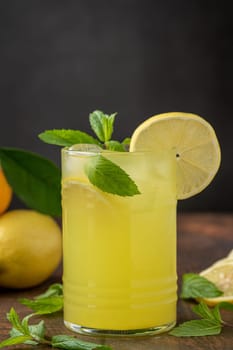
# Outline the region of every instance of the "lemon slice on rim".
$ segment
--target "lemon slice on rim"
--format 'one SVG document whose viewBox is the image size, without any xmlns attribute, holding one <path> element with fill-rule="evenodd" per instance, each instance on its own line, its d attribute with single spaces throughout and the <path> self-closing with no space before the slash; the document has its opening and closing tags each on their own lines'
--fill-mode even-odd
<svg viewBox="0 0 233 350">
<path fill-rule="evenodd" d="M 134 132 L 131 139 L 130 148 L 131 152 L 137 151 L 162 150 L 173 150 L 177 160 L 177 199 L 184 199 L 192 196 L 200 192 L 209 185 L 217 172 L 220 165 L 221 156 L 220 147 L 213 127 L 203 118 L 195 114 L 179 112 L 171 112 L 153 116 L 140 124 Z"/>
<path fill-rule="evenodd" d="M 224 301 L 226 302 L 233 303 L 233 260 L 228 260 L 223 263 L 219 264 L 214 264 L 199 274 L 215 284 L 223 293 L 224 294 L 220 296 L 215 298 L 204 298 L 203 300 L 209 305 L 215 305 L 219 303 Z"/>
</svg>

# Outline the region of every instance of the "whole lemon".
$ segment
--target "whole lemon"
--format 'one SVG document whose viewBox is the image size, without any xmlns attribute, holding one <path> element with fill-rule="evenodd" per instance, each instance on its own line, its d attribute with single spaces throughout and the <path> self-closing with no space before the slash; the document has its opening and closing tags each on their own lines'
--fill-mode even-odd
<svg viewBox="0 0 233 350">
<path fill-rule="evenodd" d="M 46 280 L 54 271 L 61 260 L 62 252 L 62 239 L 61 230 L 59 226 L 53 218 L 47 215 L 42 214 L 33 210 L 23 209 L 25 210 L 12 210 L 7 212 L 0 217 L 0 286 L 10 288 L 26 288 L 35 286 Z"/>
</svg>

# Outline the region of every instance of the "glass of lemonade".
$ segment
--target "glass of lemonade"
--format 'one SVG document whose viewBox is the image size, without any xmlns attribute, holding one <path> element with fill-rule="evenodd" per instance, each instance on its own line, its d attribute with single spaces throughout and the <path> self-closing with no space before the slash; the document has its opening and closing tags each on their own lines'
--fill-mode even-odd
<svg viewBox="0 0 233 350">
<path fill-rule="evenodd" d="M 62 188 L 64 268 L 63 273 L 64 299 L 64 315 L 65 325 L 70 329 L 79 333 L 95 335 L 141 335 L 161 333 L 173 327 L 176 321 L 177 280 L 176 267 L 176 161 L 173 151 L 149 152 L 125 152 L 101 151 L 102 156 L 110 160 L 125 170 L 138 186 L 140 194 L 130 197 L 124 197 L 104 192 L 92 185 L 86 176 L 85 165 L 100 154 L 99 150 L 80 151 L 72 147 L 62 149 Z"/>
</svg>

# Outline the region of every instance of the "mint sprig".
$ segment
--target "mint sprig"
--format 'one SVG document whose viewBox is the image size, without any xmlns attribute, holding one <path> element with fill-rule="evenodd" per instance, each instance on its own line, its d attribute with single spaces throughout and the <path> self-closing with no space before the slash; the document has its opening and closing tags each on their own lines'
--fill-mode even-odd
<svg viewBox="0 0 233 350">
<path fill-rule="evenodd" d="M 71 146 L 75 144 L 96 144 L 102 148 L 112 151 L 125 152 L 129 145 L 130 139 L 126 138 L 121 142 L 111 139 L 114 129 L 114 124 L 117 113 L 114 113 L 109 115 L 99 110 L 97 110 L 89 114 L 89 121 L 92 129 L 97 137 L 97 139 L 85 133 L 78 130 L 67 130 L 63 129 L 59 130 L 58 129 L 45 131 L 39 135 L 39 138 L 46 143 L 62 146 Z M 101 155 L 91 158 L 85 170 L 87 176 L 90 182 L 101 190 L 105 192 L 122 196 L 133 196 L 140 193 L 139 189 L 135 183 L 125 171 L 118 165 L 112 162 Z"/>
<path fill-rule="evenodd" d="M 7 315 L 7 319 L 8 319 L 12 326 L 10 333 L 10 337 L 0 343 L 0 348 L 4 348 L 10 346 L 21 344 L 32 345 L 45 344 L 53 348 L 58 348 L 70 350 L 111 350 L 111 347 L 99 344 L 97 344 L 80 340 L 73 336 L 65 335 L 57 335 L 50 337 L 46 336 L 46 329 L 45 324 L 43 320 L 37 324 L 29 325 L 29 321 L 32 316 L 33 315 L 29 315 L 20 320 L 19 316 L 13 307 Z"/>
<path fill-rule="evenodd" d="M 223 309 L 230 311 L 233 311 L 233 305 L 227 302 L 223 302 L 218 304 L 213 308 L 208 307 L 203 300 L 201 302 L 193 307 L 192 311 L 202 319 L 198 319 L 187 321 L 179 325 L 169 332 L 169 334 L 178 337 L 206 336 L 211 335 L 216 335 L 220 334 L 224 326 L 233 328 L 233 324 L 228 324 L 230 323 L 224 321 L 221 316 L 220 310 Z"/>
<path fill-rule="evenodd" d="M 71 146 L 77 144 L 96 144 L 102 148 L 109 150 L 126 151 L 131 138 L 125 138 L 122 142 L 116 141 L 111 139 L 114 129 L 115 116 L 118 114 L 114 113 L 109 115 L 99 110 L 97 110 L 89 114 L 89 122 L 92 129 L 95 135 L 95 137 L 84 132 L 83 131 L 67 129 L 60 129 L 46 130 L 38 135 L 38 136 L 43 142 L 59 146 Z"/>
<path fill-rule="evenodd" d="M 220 333 L 224 324 L 225 324 L 221 317 L 219 308 L 222 306 L 220 304 L 211 309 L 203 302 L 193 307 L 192 311 L 203 319 L 198 320 L 193 320 L 185 322 L 177 327 L 168 333 L 174 336 L 181 337 L 216 335 Z"/>
<path fill-rule="evenodd" d="M 169 334 L 178 337 L 186 337 L 199 336 L 216 335 L 221 333 L 223 326 L 233 327 L 233 325 L 229 324 L 222 320 L 220 309 L 225 309 L 233 312 L 233 305 L 229 303 L 225 302 L 219 303 L 213 308 L 208 307 L 204 301 L 202 301 L 198 304 L 192 307 L 192 311 L 202 319 L 196 319 L 184 322 L 173 329 Z M 212 298 L 217 297 L 223 294 L 212 282 L 201 276 L 197 274 L 192 273 L 188 273 L 183 275 L 182 281 L 181 294 L 181 298 L 186 299 Z"/>
</svg>

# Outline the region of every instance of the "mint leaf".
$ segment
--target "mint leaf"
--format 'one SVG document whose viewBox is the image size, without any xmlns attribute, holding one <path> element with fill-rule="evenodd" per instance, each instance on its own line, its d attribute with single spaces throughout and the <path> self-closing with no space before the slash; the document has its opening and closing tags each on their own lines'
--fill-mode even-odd
<svg viewBox="0 0 233 350">
<path fill-rule="evenodd" d="M 207 319 L 218 322 L 221 322 L 221 316 L 219 312 L 218 308 L 211 309 L 203 302 L 202 302 L 199 304 L 194 306 L 192 309 L 193 312 L 205 319 Z"/>
<path fill-rule="evenodd" d="M 46 214 L 53 216 L 61 216 L 61 184 L 60 186 L 61 178 L 61 174 L 59 169 L 52 162 L 47 159 L 42 157 L 37 154 L 14 148 L 0 148 L 0 155 L 1 165 L 8 181 L 16 195 L 29 207 Z"/>
<path fill-rule="evenodd" d="M 222 328 L 221 324 L 218 322 L 212 320 L 206 319 L 203 319 L 199 320 L 193 320 L 185 322 L 172 330 L 168 333 L 170 334 L 177 337 L 184 337 L 199 336 L 216 335 L 220 333 Z"/>
<path fill-rule="evenodd" d="M 90 182 L 95 186 L 102 190 L 102 191 L 123 196 L 132 196 L 140 193 L 135 183 L 124 170 L 117 165 L 112 162 L 101 155 L 96 155 L 98 156 L 93 156 L 87 164 L 84 170 Z"/>
<path fill-rule="evenodd" d="M 46 143 L 61 146 L 71 146 L 75 144 L 83 143 L 90 144 L 99 144 L 99 141 L 86 133 L 78 130 L 62 129 L 55 129 L 51 130 L 47 130 L 43 132 L 38 135 L 39 138 Z"/>
<path fill-rule="evenodd" d="M 18 336 L 11 337 L 1 342 L 0 343 L 0 348 L 5 348 L 3 347 L 9 346 L 21 344 L 27 343 L 25 342 L 31 339 L 31 336 L 25 335 L 20 335 Z"/>
<path fill-rule="evenodd" d="M 26 334 L 30 335 L 30 331 L 28 323 L 29 319 L 33 316 L 32 315 L 31 313 L 30 315 L 28 315 L 25 317 L 23 319 L 21 323 L 21 324 L 23 328 L 23 333 Z"/>
<path fill-rule="evenodd" d="M 126 151 L 130 150 L 129 149 L 130 144 L 131 140 L 132 139 L 128 137 L 126 138 L 122 141 L 122 144 Z"/>
<path fill-rule="evenodd" d="M 59 311 L 63 309 L 63 296 L 51 296 L 49 297 L 36 299 L 30 300 L 32 299 L 23 298 L 19 299 L 19 302 L 24 305 L 30 308 L 38 315 L 46 314 L 50 314 Z"/>
<path fill-rule="evenodd" d="M 43 320 L 41 320 L 38 324 L 34 325 L 30 325 L 29 327 L 30 333 L 31 334 L 33 338 L 38 340 L 39 343 L 40 339 L 44 339 L 45 333 L 45 324 Z"/>
<path fill-rule="evenodd" d="M 111 350 L 111 347 L 103 345 L 88 342 L 79 340 L 76 338 L 72 336 L 66 335 L 56 335 L 58 336 L 53 336 L 51 340 L 52 346 L 52 347 L 70 350 L 98 350 Z"/>
<path fill-rule="evenodd" d="M 128 137 L 126 138 L 122 141 L 122 143 L 124 146 L 129 146 L 131 141 L 131 138 Z"/>
<path fill-rule="evenodd" d="M 222 302 L 216 305 L 216 307 L 220 308 L 218 309 L 223 309 L 229 311 L 233 311 L 233 304 L 228 302 Z"/>
<path fill-rule="evenodd" d="M 117 141 L 111 140 L 106 142 L 105 141 L 105 145 L 106 149 L 112 151 L 125 152 L 126 150 L 123 144 Z"/>
<path fill-rule="evenodd" d="M 48 289 L 43 293 L 35 297 L 35 299 L 41 299 L 53 296 L 62 296 L 63 294 L 63 288 L 62 284 L 58 283 L 53 283 L 55 284 L 50 285 Z"/>
<path fill-rule="evenodd" d="M 29 329 L 28 338 L 30 335 L 30 339 L 27 339 L 22 342 L 28 345 L 36 345 L 39 343 L 40 339 L 43 339 L 45 332 L 45 328 L 44 321 L 42 321 L 37 325 L 31 325 L 27 328 Z M 18 337 L 26 334 L 24 333 L 23 333 L 14 328 L 12 328 L 10 332 L 11 339 L 13 337 Z M 38 340 L 33 340 L 34 338 Z"/>
<path fill-rule="evenodd" d="M 183 274 L 182 281 L 181 298 L 185 299 L 194 298 L 208 298 L 217 297 L 223 294 L 223 292 L 218 289 L 214 284 L 205 278 L 197 274 L 191 273 Z"/>
<path fill-rule="evenodd" d="M 100 140 L 103 142 L 109 141 L 111 138 L 113 131 L 113 126 L 116 114 L 118 113 L 116 113 L 109 115 L 106 114 L 101 111 L 97 110 L 89 114 L 89 121 L 92 129 Z"/>
<path fill-rule="evenodd" d="M 63 289 L 62 284 L 58 283 L 55 283 L 50 286 L 44 293 L 37 296 L 33 299 L 24 298 L 20 298 L 18 301 L 22 304 L 32 309 L 37 315 L 40 314 L 50 314 L 59 311 L 63 309 Z"/>
<path fill-rule="evenodd" d="M 214 319 L 219 322 L 220 322 L 221 324 L 222 320 L 220 312 L 219 305 L 217 305 L 210 311 L 212 311 L 213 319 Z"/>
<path fill-rule="evenodd" d="M 7 312 L 7 317 L 8 321 L 12 324 L 13 327 L 23 334 L 25 333 L 25 330 L 21 323 L 21 322 L 17 313 L 13 307 L 12 307 L 8 313 Z"/>
<path fill-rule="evenodd" d="M 10 332 L 10 338 L 7 339 L 0 344 L 0 348 L 6 346 L 8 346 L 16 344 L 20 344 L 37 345 L 43 337 L 45 332 L 45 330 L 44 321 L 42 321 L 37 325 L 28 326 L 28 321 L 32 316 L 32 314 L 28 315 L 21 321 L 18 314 L 17 313 L 14 308 L 11 308 L 9 312 L 7 314 L 7 318 L 11 324 L 12 328 Z"/>
</svg>

